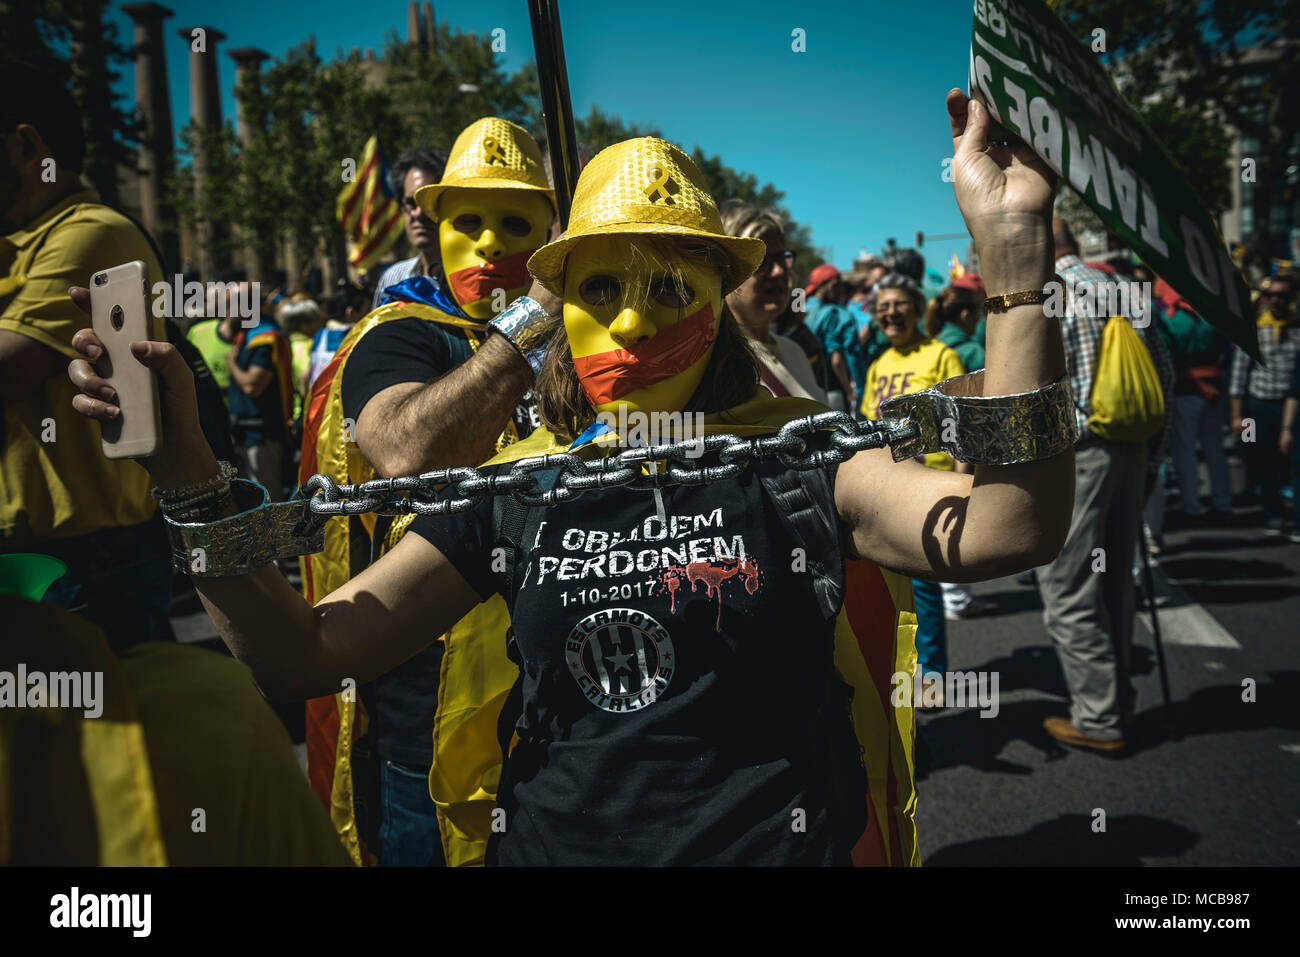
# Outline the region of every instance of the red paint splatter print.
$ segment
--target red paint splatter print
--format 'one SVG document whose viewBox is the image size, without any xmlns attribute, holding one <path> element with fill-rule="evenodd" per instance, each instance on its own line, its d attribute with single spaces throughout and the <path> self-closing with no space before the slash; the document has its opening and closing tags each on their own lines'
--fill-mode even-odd
<svg viewBox="0 0 1300 957">
<path fill-rule="evenodd" d="M 706 597 L 717 599 L 717 614 L 715 629 L 720 631 L 723 584 L 731 580 L 738 580 L 749 594 L 753 594 L 758 590 L 760 572 L 756 562 L 732 557 L 692 561 L 685 566 L 671 565 L 664 569 L 661 575 L 662 586 L 671 598 L 671 614 L 676 614 L 676 593 L 685 584 L 693 593 L 697 584 L 704 583 Z"/>
</svg>

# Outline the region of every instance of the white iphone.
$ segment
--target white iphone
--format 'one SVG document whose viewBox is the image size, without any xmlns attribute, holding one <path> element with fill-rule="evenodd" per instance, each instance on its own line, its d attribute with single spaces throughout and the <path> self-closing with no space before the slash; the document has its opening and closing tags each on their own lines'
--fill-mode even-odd
<svg viewBox="0 0 1300 957">
<path fill-rule="evenodd" d="M 116 390 L 121 415 L 116 421 L 101 423 L 104 456 L 112 459 L 131 458 L 153 455 L 158 451 L 162 433 L 159 394 L 155 375 L 131 354 L 130 343 L 143 340 L 162 341 L 161 321 L 154 318 L 148 302 L 149 285 L 145 264 L 137 260 L 94 273 L 90 281 L 92 327 L 104 348 L 104 354 L 95 362 L 97 373 Z"/>
</svg>

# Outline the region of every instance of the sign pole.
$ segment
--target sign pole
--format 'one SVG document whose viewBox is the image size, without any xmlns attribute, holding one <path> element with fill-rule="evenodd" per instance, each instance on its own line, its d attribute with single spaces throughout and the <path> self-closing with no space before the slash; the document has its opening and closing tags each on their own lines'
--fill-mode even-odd
<svg viewBox="0 0 1300 957">
<path fill-rule="evenodd" d="M 529 9 L 547 140 L 555 189 L 558 219 L 562 230 L 566 228 L 578 171 L 577 146 L 560 24 L 557 0 L 529 0 Z"/>
</svg>

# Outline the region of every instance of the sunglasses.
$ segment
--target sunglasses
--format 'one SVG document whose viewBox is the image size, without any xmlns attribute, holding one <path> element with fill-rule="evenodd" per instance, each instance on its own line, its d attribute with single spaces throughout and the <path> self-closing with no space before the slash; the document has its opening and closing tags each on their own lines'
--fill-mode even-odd
<svg viewBox="0 0 1300 957">
<path fill-rule="evenodd" d="M 789 269 L 793 268 L 795 257 L 795 253 L 787 250 L 780 253 L 769 253 L 762 261 L 759 266 L 757 271 L 767 271 L 774 265 L 778 263 L 783 263 L 785 268 Z"/>
</svg>

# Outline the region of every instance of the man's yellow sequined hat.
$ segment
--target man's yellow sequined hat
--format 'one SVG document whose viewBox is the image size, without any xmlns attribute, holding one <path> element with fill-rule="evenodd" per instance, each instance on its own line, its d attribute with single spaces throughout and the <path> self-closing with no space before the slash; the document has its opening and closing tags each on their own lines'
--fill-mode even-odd
<svg viewBox="0 0 1300 957">
<path fill-rule="evenodd" d="M 669 142 L 653 137 L 641 137 L 612 145 L 595 156 L 582 172 L 576 186 L 566 236 L 539 249 L 528 261 L 529 273 L 551 292 L 562 296 L 564 262 L 573 245 L 584 237 L 639 234 L 705 239 L 723 250 L 727 260 L 722 291 L 725 296 L 751 276 L 766 255 L 766 244 L 760 239 L 725 236 L 716 204 L 698 169 L 688 155 Z"/>
<path fill-rule="evenodd" d="M 554 193 L 548 184 L 540 150 L 532 136 L 520 126 L 498 117 L 486 117 L 476 121 L 460 133 L 453 144 L 443 176 L 438 183 L 421 187 L 414 194 L 415 201 L 429 216 L 436 216 L 436 200 L 447 188 L 499 188 L 536 190 L 546 195 L 554 208 Z"/>
</svg>

